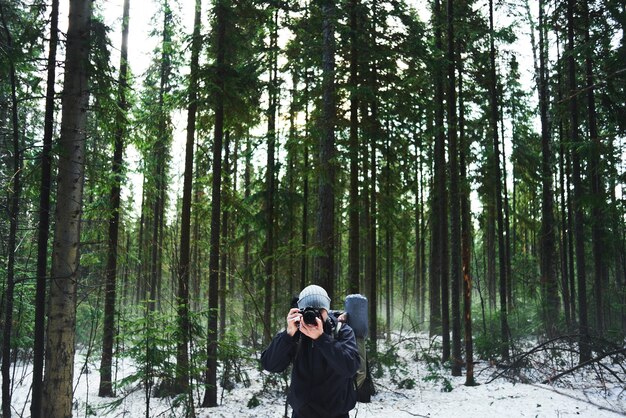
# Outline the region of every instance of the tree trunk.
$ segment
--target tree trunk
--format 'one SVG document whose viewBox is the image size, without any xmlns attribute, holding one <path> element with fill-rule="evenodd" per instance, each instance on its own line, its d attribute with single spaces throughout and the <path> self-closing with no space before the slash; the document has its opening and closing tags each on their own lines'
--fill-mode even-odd
<svg viewBox="0 0 626 418">
<path fill-rule="evenodd" d="M 448 252 L 446 243 L 447 237 L 447 210 L 445 154 L 444 105 L 444 83 L 442 71 L 443 62 L 438 62 L 434 69 L 435 98 L 434 157 L 434 178 L 431 202 L 431 250 L 430 285 L 430 336 L 441 333 L 443 344 L 442 358 L 447 361 L 450 356 L 449 325 L 447 291 Z M 435 30 L 435 48 L 439 51 L 443 51 L 442 30 L 442 14 L 440 0 L 435 0 L 435 12 L 433 18 Z M 445 294 L 441 293 L 445 287 Z"/>
<path fill-rule="evenodd" d="M 370 260 L 371 248 L 371 225 L 372 223 L 371 200 L 374 196 L 374 191 L 370 186 L 370 141 L 363 140 L 361 150 L 364 179 L 361 193 L 363 197 L 363 203 L 364 207 L 363 216 L 361 223 L 366 239 L 362 240 L 363 264 L 364 275 L 363 286 L 365 293 L 369 301 L 368 306 L 370 313 L 372 310 L 371 304 L 375 303 L 376 295 L 371 293 L 372 287 L 372 283 L 375 279 L 374 263 Z M 369 100 L 362 100 L 360 112 L 363 123 L 362 124 L 365 137 L 369 139 L 373 135 L 371 125 L 372 120 L 367 109 L 369 104 Z M 373 342 L 377 341 L 373 336 L 372 327 L 375 327 L 371 315 L 368 315 L 368 323 L 369 335 Z M 364 63 L 363 68 L 363 73 L 367 75 L 368 82 L 372 82 L 369 74 L 369 70 Z"/>
<path fill-rule="evenodd" d="M 543 315 L 548 337 L 553 339 L 557 332 L 557 323 L 559 308 L 559 299 L 555 265 L 556 255 L 555 237 L 554 228 L 555 227 L 552 176 L 552 150 L 550 133 L 551 131 L 548 118 L 548 92 L 546 76 L 546 61 L 547 55 L 542 31 L 539 38 L 539 57 L 540 65 L 538 79 L 539 102 L 541 127 L 542 161 L 541 169 L 542 179 L 542 211 L 541 234 L 541 282 L 543 290 Z M 543 1 L 539 1 L 539 25 L 543 28 Z"/>
<path fill-rule="evenodd" d="M 463 94 L 463 63 L 459 58 L 458 63 L 459 116 L 459 170 L 461 225 L 461 250 L 463 281 L 463 290 L 464 306 L 463 310 L 464 322 L 464 326 L 466 377 L 465 386 L 475 386 L 476 384 L 474 377 L 472 319 L 472 313 L 471 311 L 472 299 L 471 253 L 472 247 L 471 211 L 470 200 L 470 188 L 467 179 L 466 156 L 470 147 L 466 142 L 465 131 L 465 120 Z"/>
<path fill-rule="evenodd" d="M 424 193 L 426 187 L 424 181 L 420 181 L 419 191 L 420 213 L 421 224 L 420 227 L 421 234 L 420 232 L 421 239 L 419 251 L 420 255 L 420 282 L 421 286 L 419 294 L 420 306 L 420 317 L 423 322 L 427 321 L 425 315 L 426 309 L 426 292 L 427 288 L 426 281 L 426 247 L 427 225 L 425 213 L 426 207 Z M 420 177 L 424 172 L 422 155 L 420 154 L 419 163 L 418 161 Z"/>
<path fill-rule="evenodd" d="M 308 143 L 309 139 L 309 132 L 308 128 L 309 124 L 309 83 L 308 74 L 305 72 L 305 87 L 304 91 L 305 111 L 305 138 L 303 142 L 303 186 L 302 198 L 303 202 L 302 211 L 302 231 L 301 244 L 302 252 L 301 256 L 300 287 L 302 289 L 306 286 L 308 271 L 308 233 L 309 223 L 308 219 L 309 209 L 309 147 Z"/>
<path fill-rule="evenodd" d="M 589 335 L 587 315 L 586 284 L 586 271 L 584 241 L 584 223 L 582 202 L 584 193 L 581 176 L 581 166 L 579 146 L 578 117 L 576 70 L 574 51 L 574 14 L 575 0 L 567 0 L 567 27 L 568 39 L 567 50 L 569 55 L 567 59 L 569 92 L 568 105 L 570 116 L 570 137 L 572 152 L 572 175 L 574 190 L 573 204 L 574 208 L 574 226 L 576 261 L 576 270 L 578 285 L 579 324 L 580 344 L 580 363 L 587 361 L 591 358 L 591 350 L 589 344 Z"/>
<path fill-rule="evenodd" d="M 590 22 L 589 3 L 581 2 L 583 9 L 583 19 L 585 26 L 585 32 L 584 36 L 587 47 L 585 56 L 587 109 L 589 136 L 591 143 L 591 148 L 589 166 L 589 175 L 591 182 L 591 213 L 592 247 L 594 263 L 594 285 L 596 332 L 602 336 L 606 327 L 604 295 L 604 289 L 608 282 L 608 264 L 604 259 L 604 252 L 609 250 L 604 227 L 606 220 L 604 207 L 607 197 L 604 188 L 604 182 L 601 163 L 602 145 L 598 132 L 595 99 L 593 60 L 593 49 L 590 36 Z"/>
<path fill-rule="evenodd" d="M 205 379 L 206 388 L 202 405 L 204 407 L 214 407 L 218 405 L 217 392 L 217 366 L 218 326 L 217 322 L 219 273 L 220 216 L 221 210 L 222 145 L 224 130 L 224 98 L 225 76 L 226 18 L 226 5 L 224 0 L 217 0 L 215 5 L 216 25 L 216 66 L 217 72 L 216 77 L 215 106 L 214 110 L 215 114 L 214 140 L 212 156 L 213 160 L 212 193 L 209 269 L 209 304 L 207 346 L 207 361 Z"/>
<path fill-rule="evenodd" d="M 250 222 L 244 222 L 243 241 L 243 287 L 250 296 L 252 296 L 252 292 L 255 287 L 254 281 L 254 277 L 251 266 L 250 259 L 251 240 L 250 233 Z M 248 201 L 251 195 L 251 183 L 252 159 L 253 147 L 249 132 L 248 131 L 246 138 L 245 166 L 244 169 L 244 200 Z M 257 338 L 257 329 L 255 323 L 252 330 L 252 343 L 254 348 L 256 348 Z"/>
<path fill-rule="evenodd" d="M 392 318 L 392 303 L 393 299 L 392 294 L 393 270 L 393 235 L 391 230 L 392 226 L 391 217 L 388 212 L 385 217 L 385 303 L 385 331 L 387 341 L 390 341 Z M 391 154 L 390 145 L 390 138 L 387 136 L 385 144 L 385 155 L 386 164 L 384 169 L 385 179 L 385 199 L 391 202 L 390 165 Z"/>
<path fill-rule="evenodd" d="M 167 1 L 165 1 L 163 15 L 162 51 L 161 55 L 159 88 L 158 95 L 158 134 L 154 151 L 156 158 L 154 199 L 152 207 L 150 254 L 150 297 L 148 305 L 150 312 L 154 311 L 160 307 L 160 303 L 162 268 L 162 248 L 166 190 L 167 186 L 166 173 L 166 158 L 168 145 L 167 136 L 168 117 L 166 107 L 165 96 L 168 89 L 171 72 L 171 50 L 169 46 L 171 39 L 172 12 Z"/>
<path fill-rule="evenodd" d="M 358 0 L 350 0 L 349 6 L 350 42 L 350 127 L 349 136 L 350 170 L 349 219 L 349 247 L 348 268 L 349 274 L 348 285 L 349 293 L 354 294 L 359 292 L 360 227 L 359 222 L 360 213 L 359 196 L 359 139 L 358 135 L 359 125 L 358 115 L 359 99 L 357 91 L 359 85 L 358 72 Z"/>
<path fill-rule="evenodd" d="M 221 242 L 222 242 L 220 254 L 221 260 L 220 259 L 219 286 L 219 304 L 220 308 L 219 315 L 219 338 L 223 339 L 225 335 L 226 325 L 226 309 L 227 279 L 229 260 L 228 242 L 229 232 L 229 215 L 230 209 L 225 203 L 222 207 Z M 228 129 L 224 135 L 224 142 L 223 173 L 222 202 L 227 202 L 230 191 L 230 132 Z"/>
<path fill-rule="evenodd" d="M 334 272 L 335 256 L 335 181 L 336 161 L 335 136 L 334 132 L 336 115 L 335 58 L 335 35 L 334 31 L 335 17 L 335 5 L 333 0 L 320 0 L 322 15 L 322 102 L 319 147 L 318 206 L 316 235 L 319 252 L 315 258 L 314 277 L 314 282 L 322 286 L 327 292 L 332 301 L 334 297 L 334 286 L 335 276 Z"/>
<path fill-rule="evenodd" d="M 112 372 L 113 348 L 115 336 L 115 315 L 118 245 L 120 210 L 120 193 L 122 178 L 124 139 L 126 127 L 126 113 L 128 106 L 126 99 L 127 77 L 127 71 L 129 16 L 129 0 L 125 0 L 123 8 L 121 57 L 118 84 L 118 108 L 116 116 L 116 126 L 113 161 L 112 165 L 113 181 L 109 197 L 111 213 L 109 219 L 105 298 L 103 325 L 103 338 L 100 371 L 99 397 L 114 397 L 112 382 Z"/>
<path fill-rule="evenodd" d="M 574 266 L 575 264 L 572 202 L 571 179 L 571 153 L 566 151 L 567 146 L 566 142 L 565 123 L 569 116 L 566 112 L 559 117 L 559 125 L 558 129 L 559 141 L 560 186 L 561 190 L 561 209 L 563 260 L 562 258 L 563 278 L 563 300 L 564 308 L 570 310 L 565 313 L 566 323 L 569 331 L 573 331 L 576 323 L 576 290 Z M 562 71 L 558 73 L 557 98 L 559 103 L 564 103 L 564 96 L 567 92 L 568 87 Z M 560 49 L 560 38 L 556 37 L 557 57 L 557 62 L 564 62 Z M 546 30 L 542 28 L 544 40 L 547 37 Z"/>
<path fill-rule="evenodd" d="M 378 295 L 377 284 L 377 230 L 376 226 L 377 218 L 377 198 L 376 187 L 377 175 L 376 152 L 376 141 L 378 129 L 374 128 L 370 139 L 371 145 L 369 152 L 370 161 L 369 166 L 370 171 L 369 182 L 369 192 L 370 196 L 369 205 L 369 213 L 368 234 L 369 238 L 368 253 L 368 262 L 370 266 L 369 297 L 369 335 L 372 340 L 374 354 L 377 351 L 378 323 L 378 306 L 377 299 Z M 370 117 L 371 119 L 370 126 L 377 127 L 377 111 L 376 96 L 374 95 Z M 372 73 L 375 73 L 375 64 Z M 373 86 L 376 85 L 374 80 Z"/>
<path fill-rule="evenodd" d="M 269 95 L 267 147 L 266 183 L 265 211 L 266 233 L 264 247 L 265 283 L 264 294 L 264 342 L 267 346 L 271 340 L 272 336 L 271 326 L 272 322 L 272 291 L 274 284 L 274 259 L 275 205 L 275 188 L 276 176 L 275 159 L 276 137 L 276 116 L 278 101 L 278 82 L 277 77 L 278 55 L 278 8 L 273 11 L 268 65 L 270 81 L 268 87 Z"/>
<path fill-rule="evenodd" d="M 229 251 L 228 264 L 228 291 L 231 297 L 236 296 L 235 283 L 235 274 L 239 261 L 237 258 L 238 250 L 234 247 L 237 233 L 236 226 L 239 220 L 237 209 L 231 205 L 232 216 L 229 217 L 228 224 L 229 225 L 228 232 Z M 238 196 L 237 183 L 237 176 L 240 151 L 240 134 L 239 132 L 234 141 L 231 161 L 232 159 L 232 165 L 229 169 L 230 196 L 233 201 Z"/>
<path fill-rule="evenodd" d="M 47 64 L 47 79 L 43 146 L 41 156 L 41 171 L 37 236 L 37 278 L 35 304 L 35 316 L 33 354 L 33 372 L 31 404 L 31 418 L 41 418 L 42 414 L 43 376 L 45 337 L 45 318 L 47 275 L 47 267 L 50 215 L 51 173 L 51 155 L 54 126 L 56 66 L 56 54 L 58 42 L 58 24 L 59 0 L 52 0 L 51 4 L 50 25 L 50 37 Z"/>
<path fill-rule="evenodd" d="M 365 172 L 370 174 L 365 176 L 368 182 L 367 221 L 366 265 L 366 271 L 369 301 L 368 305 L 369 311 L 369 333 L 372 343 L 372 350 L 375 355 L 377 351 L 378 325 L 378 280 L 379 276 L 377 258 L 377 194 L 376 190 L 377 180 L 377 139 L 381 136 L 378 118 L 378 99 L 377 95 L 378 71 L 376 60 L 370 57 L 363 62 L 363 68 L 367 73 L 370 88 L 372 92 L 369 102 L 363 105 L 362 115 L 367 115 L 367 106 L 370 110 L 367 120 L 367 129 L 369 133 L 369 143 L 365 145 L 366 154 L 369 161 L 365 162 L 366 167 Z M 377 1 L 373 1 L 372 6 L 372 19 L 369 42 L 372 49 L 376 48 L 377 18 Z"/>
<path fill-rule="evenodd" d="M 287 192 L 289 196 L 293 196 L 297 193 L 295 181 L 296 176 L 297 144 L 299 141 L 296 123 L 297 111 L 296 106 L 296 94 L 299 82 L 297 72 L 293 69 L 291 73 L 292 85 L 290 91 L 289 118 L 289 131 L 286 149 L 287 151 L 287 163 L 286 172 Z M 286 204 L 287 208 L 287 217 L 288 221 L 286 227 L 288 231 L 288 250 L 291 255 L 297 253 L 296 238 L 296 205 L 294 199 L 289 199 Z M 289 257 L 288 264 L 288 293 L 289 297 L 295 294 L 296 268 L 296 262 L 295 257 Z"/>
<path fill-rule="evenodd" d="M 461 284 L 463 279 L 461 234 L 460 179 L 459 149 L 457 137 L 456 88 L 455 66 L 456 62 L 456 54 L 454 32 L 454 0 L 447 0 L 447 50 L 448 92 L 447 97 L 448 125 L 448 152 L 449 156 L 450 188 L 450 259 L 452 334 L 452 376 L 461 376 L 462 361 L 461 334 L 461 311 L 460 306 Z"/>
<path fill-rule="evenodd" d="M 489 304 L 490 309 L 495 309 L 496 305 L 497 292 L 496 291 L 497 286 L 496 259 L 496 213 L 493 194 L 491 194 L 485 199 L 487 200 L 485 209 L 486 213 L 486 247 L 485 251 L 486 261 L 486 275 L 488 292 Z"/>
<path fill-rule="evenodd" d="M 504 227 L 502 193 L 502 179 L 500 171 L 500 156 L 498 132 L 498 122 L 499 118 L 498 113 L 497 81 L 495 57 L 494 11 L 493 0 L 489 0 L 490 11 L 489 15 L 490 25 L 490 122 L 491 133 L 493 137 L 493 159 L 496 208 L 498 244 L 499 272 L 500 311 L 501 331 L 501 354 L 504 359 L 508 359 L 509 355 L 509 335 L 507 307 L 508 306 L 507 297 L 506 256 L 504 237 Z"/>
<path fill-rule="evenodd" d="M 414 282 L 415 280 L 414 293 L 414 299 L 416 304 L 417 318 L 419 324 L 425 320 L 422 313 L 422 289 L 424 285 L 423 280 L 424 279 L 421 273 L 422 269 L 423 260 L 421 256 L 421 242 L 424 238 L 421 233 L 421 221 L 422 217 L 421 209 L 422 205 L 421 196 L 421 156 L 417 137 L 414 137 L 415 156 L 414 161 L 415 161 L 414 204 L 414 220 L 415 224 L 414 228 L 415 242 L 414 253 L 415 261 Z"/>
<path fill-rule="evenodd" d="M 88 100 L 87 74 L 89 50 L 91 6 L 91 0 L 70 0 L 64 83 L 62 98 L 62 120 L 58 151 L 57 205 L 55 215 L 55 227 L 50 288 L 43 402 L 43 416 L 50 418 L 64 418 L 72 416 L 76 310 L 76 288 L 79 277 L 80 245 L 80 229 L 82 210 L 87 112 Z"/>
<path fill-rule="evenodd" d="M 574 279 L 570 273 L 570 269 L 573 265 L 573 259 L 570 255 L 571 239 L 571 229 L 568 222 L 568 200 L 565 194 L 569 195 L 569 185 L 566 163 L 566 159 L 564 125 L 564 118 L 562 115 L 558 120 L 559 156 L 559 180 L 560 202 L 560 225 L 561 231 L 560 235 L 561 279 L 561 285 L 565 319 L 567 330 L 572 333 L 576 316 L 573 289 Z M 558 73 L 557 82 L 557 99 L 560 104 L 563 100 L 563 77 L 562 71 Z M 556 48 L 557 46 L 557 62 L 561 62 L 560 42 L 557 36 Z M 541 34 L 543 40 L 543 31 Z"/>
<path fill-rule="evenodd" d="M 17 234 L 19 215 L 19 202 L 21 190 L 21 156 L 18 117 L 17 81 L 15 65 L 12 60 L 13 48 L 13 39 L 8 27 L 3 6 L 0 3 L 0 15 L 6 39 L 5 39 L 7 51 L 9 55 L 9 74 L 11 90 L 11 121 L 13 165 L 12 183 L 10 187 L 8 203 L 8 211 L 10 222 L 7 249 L 8 255 L 6 277 L 6 287 L 4 293 L 4 318 L 2 342 L 2 418 L 11 418 L 11 378 L 10 367 L 12 358 L 11 354 L 13 323 L 13 312 L 15 281 L 15 262 L 17 246 Z"/>
<path fill-rule="evenodd" d="M 190 272 L 191 204 L 193 188 L 194 147 L 195 141 L 196 120 L 198 105 L 199 54 L 202 46 L 201 29 L 201 0 L 196 0 L 195 5 L 193 30 L 191 50 L 190 77 L 188 94 L 189 100 L 187 115 L 185 154 L 185 165 L 183 179 L 183 190 L 181 214 L 180 255 L 178 269 L 178 285 L 176 306 L 177 310 L 178 330 L 177 352 L 176 357 L 176 386 L 180 393 L 185 393 L 189 386 L 189 357 L 190 325 L 189 310 L 190 306 L 189 293 Z"/>
</svg>

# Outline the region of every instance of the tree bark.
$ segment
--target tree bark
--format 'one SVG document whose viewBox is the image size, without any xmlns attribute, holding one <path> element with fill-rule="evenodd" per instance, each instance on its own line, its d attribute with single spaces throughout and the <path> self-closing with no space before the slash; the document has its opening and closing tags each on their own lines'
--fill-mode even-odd
<svg viewBox="0 0 626 418">
<path fill-rule="evenodd" d="M 584 39 L 587 46 L 585 57 L 588 129 L 591 143 L 591 149 L 589 165 L 589 175 L 591 182 L 591 214 L 592 246 L 594 265 L 594 286 L 596 331 L 599 335 L 603 335 L 606 325 L 604 299 L 604 289 L 608 282 L 608 274 L 607 263 L 604 258 L 604 252 L 608 250 L 604 226 L 607 222 L 604 207 L 607 198 L 604 188 L 604 179 L 602 173 L 602 144 L 598 132 L 595 99 L 593 50 L 590 34 L 590 22 L 589 3 L 581 2 L 583 9 L 583 19 L 585 27 Z"/>
<path fill-rule="evenodd" d="M 197 112 L 198 108 L 199 57 L 202 44 L 201 31 L 201 0 L 196 0 L 195 3 L 189 82 L 185 153 L 185 165 L 183 179 L 183 190 L 181 214 L 180 255 L 178 269 L 178 285 L 176 307 L 177 307 L 178 333 L 176 364 L 176 385 L 180 393 L 185 393 L 189 386 L 189 356 L 190 326 L 189 309 L 190 305 L 189 294 L 191 247 L 191 205 L 193 185 L 194 151 Z"/>
<path fill-rule="evenodd" d="M 314 282 L 322 286 L 327 292 L 332 301 L 334 297 L 335 237 L 335 187 L 336 155 L 334 130 L 336 122 L 335 49 L 334 29 L 335 21 L 335 5 L 333 0 L 319 0 L 322 13 L 322 102 L 319 147 L 318 206 L 316 235 L 319 252 L 315 258 L 314 275 Z"/>
<path fill-rule="evenodd" d="M 64 83 L 62 98 L 62 115 L 59 151 L 54 240 L 49 301 L 48 322 L 43 400 L 43 416 L 50 418 L 66 418 L 72 416 L 73 373 L 74 369 L 76 311 L 76 289 L 79 278 L 80 246 L 80 231 L 84 177 L 84 170 L 88 95 L 87 75 L 90 35 L 91 0 L 70 0 Z"/>
<path fill-rule="evenodd" d="M 548 115 L 548 93 L 546 75 L 546 59 L 545 40 L 541 31 L 539 38 L 539 65 L 538 84 L 541 127 L 542 161 L 541 169 L 542 177 L 542 210 L 541 233 L 541 259 L 540 263 L 541 277 L 541 282 L 543 289 L 543 315 L 548 337 L 553 338 L 557 332 L 557 323 L 559 308 L 559 299 L 555 263 L 556 258 L 554 206 L 553 198 L 552 169 L 552 151 L 549 120 Z M 539 25 L 543 28 L 543 0 L 539 1 Z"/>
<path fill-rule="evenodd" d="M 309 84 L 308 73 L 305 73 L 305 87 L 304 91 L 305 111 L 305 139 L 303 142 L 303 174 L 302 197 L 303 201 L 302 212 L 302 225 L 301 248 L 302 248 L 300 274 L 300 288 L 303 289 L 306 285 L 308 273 L 308 257 L 307 252 L 308 248 L 308 236 L 309 220 L 308 221 L 309 210 L 309 132 L 308 128 L 309 124 Z"/>
<path fill-rule="evenodd" d="M 264 305 L 264 341 L 266 345 L 271 341 L 272 335 L 271 327 L 272 321 L 272 291 L 275 279 L 274 275 L 275 221 L 275 204 L 276 172 L 275 163 L 276 135 L 276 115 L 278 103 L 278 82 L 277 78 L 278 56 L 278 11 L 276 7 L 272 14 L 272 23 L 270 40 L 268 69 L 270 79 L 268 87 L 269 98 L 267 138 L 267 157 L 265 185 L 266 189 L 265 203 L 265 210 L 266 233 L 263 254 L 265 268 Z"/>
<path fill-rule="evenodd" d="M 218 312 L 219 259 L 221 200 L 222 155 L 222 144 L 224 132 L 224 103 L 225 69 L 226 25 L 226 5 L 224 0 L 217 0 L 215 5 L 216 25 L 216 71 L 214 109 L 215 115 L 214 138 L 212 157 L 213 161 L 212 196 L 210 245 L 209 264 L 209 304 L 207 346 L 207 360 L 205 378 L 206 387 L 202 407 L 214 407 L 218 405 L 217 392 L 217 380 Z"/>
<path fill-rule="evenodd" d="M 589 344 L 589 335 L 587 315 L 586 276 L 586 270 L 584 240 L 584 219 L 582 203 L 584 193 L 581 176 L 581 161 L 579 148 L 578 114 L 576 68 L 574 52 L 574 14 L 575 0 L 567 0 L 567 33 L 568 39 L 567 48 L 568 56 L 567 61 L 569 93 L 568 104 L 570 120 L 570 142 L 572 150 L 572 176 L 574 191 L 573 203 L 574 209 L 574 226 L 576 265 L 578 288 L 579 322 L 580 344 L 580 363 L 587 361 L 591 358 L 591 350 Z"/>
<path fill-rule="evenodd" d="M 463 62 L 459 58 L 458 63 L 459 116 L 459 158 L 460 176 L 459 180 L 460 186 L 461 234 L 461 250 L 463 281 L 463 292 L 464 306 L 463 310 L 464 326 L 466 377 L 465 386 L 475 386 L 476 382 L 474 376 L 473 353 L 472 312 L 471 313 L 472 299 L 472 288 L 473 282 L 471 274 L 471 262 L 472 240 L 470 192 L 469 184 L 467 181 L 467 156 L 470 146 L 466 143 L 465 130 L 465 119 L 463 95 Z"/>
<path fill-rule="evenodd" d="M 37 239 L 37 278 L 35 302 L 35 317 L 33 351 L 33 371 L 31 405 L 31 418 L 41 418 L 42 414 L 43 376 L 45 337 L 45 317 L 48 257 L 48 249 L 50 218 L 51 170 L 52 159 L 51 155 L 54 126 L 55 98 L 56 63 L 56 54 L 58 42 L 58 24 L 59 0 L 52 0 L 50 18 L 50 37 L 48 49 L 46 99 L 44 121 L 44 131 L 43 146 L 41 156 L 41 169 Z"/>
<path fill-rule="evenodd" d="M 103 324 L 103 338 L 100 371 L 99 397 L 114 397 L 112 382 L 112 370 L 113 350 L 115 335 L 115 319 L 118 243 L 120 212 L 120 201 L 123 161 L 124 139 L 126 128 L 126 113 L 128 106 L 126 98 L 128 63 L 127 65 L 128 50 L 129 13 L 130 1 L 125 0 L 123 7 L 121 57 L 118 84 L 118 108 L 116 116 L 116 126 L 112 167 L 113 179 L 113 184 L 111 188 L 109 198 L 111 214 L 109 218 L 105 297 L 105 302 Z"/>
<path fill-rule="evenodd" d="M 0 15 L 5 35 L 6 48 L 9 55 L 9 73 L 11 93 L 11 129 L 13 166 L 12 183 L 10 187 L 8 203 L 8 210 L 10 226 L 7 247 L 8 253 L 6 287 L 4 291 L 4 315 L 2 347 L 2 363 L 1 367 L 2 377 L 2 418 L 11 418 L 11 378 L 10 367 L 12 358 L 11 354 L 13 327 L 13 312 L 15 281 L 15 263 L 17 244 L 17 232 L 19 216 L 19 208 L 21 188 L 21 157 L 18 112 L 17 83 L 16 69 L 13 60 L 13 39 L 7 24 L 4 8 L 0 3 Z"/>
<path fill-rule="evenodd" d="M 434 155 L 434 177 L 431 201 L 431 256 L 430 279 L 430 336 L 441 333 L 443 345 L 442 360 L 447 361 L 450 356 L 449 324 L 447 290 L 448 273 L 447 222 L 447 205 L 445 155 L 444 102 L 444 82 L 442 72 L 442 64 L 439 59 L 434 69 L 435 98 Z M 437 51 L 443 52 L 442 29 L 442 14 L 440 0 L 435 0 L 435 12 L 433 18 L 433 22 L 435 29 L 435 47 Z M 445 294 L 441 294 L 445 289 Z"/>
<path fill-rule="evenodd" d="M 226 328 L 226 296 L 228 291 L 227 286 L 227 279 L 229 260 L 228 242 L 229 232 L 229 215 L 230 209 L 225 203 L 222 207 L 221 242 L 220 261 L 219 286 L 219 332 L 218 334 L 220 339 L 224 339 Z M 230 132 L 228 129 L 224 135 L 224 152 L 222 173 L 223 172 L 222 202 L 227 202 L 230 191 L 230 183 L 231 179 L 230 174 Z"/>
<path fill-rule="evenodd" d="M 447 0 L 447 59 L 448 91 L 447 95 L 448 127 L 448 146 L 450 181 L 449 185 L 450 189 L 450 259 L 452 335 L 452 376 L 461 376 L 462 361 L 461 334 L 461 310 L 460 306 L 461 284 L 463 280 L 462 256 L 461 209 L 459 149 L 457 133 L 458 125 L 456 109 L 456 54 L 454 32 L 454 23 L 455 17 L 453 0 Z"/>
<path fill-rule="evenodd" d="M 494 176 L 496 208 L 496 214 L 498 230 L 499 286 L 501 333 L 501 354 L 504 359 L 508 359 L 509 355 L 509 333 L 507 307 L 508 306 L 507 297 L 506 252 L 505 253 L 504 230 L 503 208 L 502 195 L 502 180 L 500 170 L 500 151 L 498 129 L 499 112 L 498 108 L 497 83 L 495 56 L 494 11 L 493 0 L 489 0 L 490 11 L 489 15 L 490 27 L 490 112 L 490 126 L 493 139 Z"/>
<path fill-rule="evenodd" d="M 359 138 L 358 134 L 359 126 L 358 114 L 359 100 L 357 89 L 359 85 L 358 72 L 358 0 L 350 0 L 349 7 L 350 41 L 350 125 L 349 138 L 350 168 L 349 221 L 349 269 L 348 289 L 351 294 L 359 293 L 360 228 L 359 219 L 360 215 L 359 194 Z"/>
</svg>

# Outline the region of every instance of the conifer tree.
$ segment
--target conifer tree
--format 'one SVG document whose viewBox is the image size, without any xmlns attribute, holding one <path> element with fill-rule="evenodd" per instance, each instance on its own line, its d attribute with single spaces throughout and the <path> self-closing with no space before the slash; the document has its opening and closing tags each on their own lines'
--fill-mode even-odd
<svg viewBox="0 0 626 418">
<path fill-rule="evenodd" d="M 91 0 L 70 0 L 70 7 L 62 107 L 61 135 L 59 141 L 59 154 L 56 198 L 57 206 L 55 216 L 54 249 L 52 257 L 51 283 L 49 297 L 49 316 L 47 334 L 45 372 L 43 398 L 43 416 L 53 418 L 71 417 L 73 402 L 73 380 L 75 345 L 76 307 L 76 287 L 79 280 L 80 244 L 80 226 L 82 210 L 85 136 L 88 99 L 87 80 L 87 67 L 89 51 L 89 33 L 91 13 Z"/>
</svg>

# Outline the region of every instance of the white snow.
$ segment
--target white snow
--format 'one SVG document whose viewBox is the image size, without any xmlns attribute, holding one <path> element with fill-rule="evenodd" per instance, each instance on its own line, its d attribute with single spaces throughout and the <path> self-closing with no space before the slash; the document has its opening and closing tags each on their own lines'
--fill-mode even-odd
<svg viewBox="0 0 626 418">
<path fill-rule="evenodd" d="M 615 365 L 615 375 L 590 368 L 572 374 L 552 385 L 514 383 L 501 376 L 488 383 L 500 370 L 486 362 L 477 362 L 475 368 L 476 381 L 481 384 L 473 387 L 464 386 L 465 377 L 452 377 L 448 369 L 440 368 L 435 361 L 427 361 L 426 352 L 434 359 L 439 354 L 425 334 L 400 339 L 396 335 L 392 340 L 399 358 L 389 367 L 385 367 L 383 376 L 375 379 L 377 392 L 369 404 L 358 403 L 349 417 L 369 418 L 450 417 L 563 417 L 574 416 L 599 418 L 626 416 L 626 389 L 619 380 L 626 380 L 623 365 Z M 198 408 L 203 395 L 203 387 L 194 388 L 196 400 L 195 411 L 198 418 L 284 417 L 285 408 L 284 381 L 281 376 L 259 371 L 254 358 L 241 361 L 242 370 L 248 375 L 251 384 L 248 388 L 239 382 L 233 391 L 218 391 L 222 406 L 211 408 Z M 120 405 L 108 412 L 104 407 L 113 400 L 97 397 L 99 379 L 98 368 L 99 356 L 93 356 L 85 362 L 85 353 L 76 356 L 75 377 L 75 404 L 74 417 L 135 418 L 145 417 L 145 393 L 140 386 L 117 389 Z M 16 366 L 12 407 L 14 417 L 29 417 L 30 378 L 30 365 L 21 363 Z M 182 417 L 182 409 L 172 406 L 172 399 L 154 399 L 150 401 L 150 417 Z M 134 371 L 134 367 L 125 359 L 118 361 L 118 379 Z M 261 405 L 249 409 L 247 404 L 255 394 Z M 398 387 L 401 381 L 415 384 L 411 389 Z M 389 345 L 379 342 L 379 351 L 384 352 Z M 263 390 L 263 383 L 269 379 L 275 382 Z M 447 392 L 442 390 L 446 385 L 453 390 Z"/>
</svg>

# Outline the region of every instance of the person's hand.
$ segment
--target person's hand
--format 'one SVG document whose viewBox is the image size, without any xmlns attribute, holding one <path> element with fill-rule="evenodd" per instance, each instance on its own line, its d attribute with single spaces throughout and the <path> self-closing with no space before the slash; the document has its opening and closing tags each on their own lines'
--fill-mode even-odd
<svg viewBox="0 0 626 418">
<path fill-rule="evenodd" d="M 298 308 L 291 308 L 287 316 L 287 334 L 293 337 L 297 331 L 302 318 L 302 313 L 301 315 Z"/>
<path fill-rule="evenodd" d="M 300 324 L 300 330 L 303 334 L 307 336 L 313 340 L 317 340 L 323 333 L 323 323 L 320 318 L 316 318 L 316 324 L 312 325 L 306 324 L 303 320 Z"/>
</svg>

